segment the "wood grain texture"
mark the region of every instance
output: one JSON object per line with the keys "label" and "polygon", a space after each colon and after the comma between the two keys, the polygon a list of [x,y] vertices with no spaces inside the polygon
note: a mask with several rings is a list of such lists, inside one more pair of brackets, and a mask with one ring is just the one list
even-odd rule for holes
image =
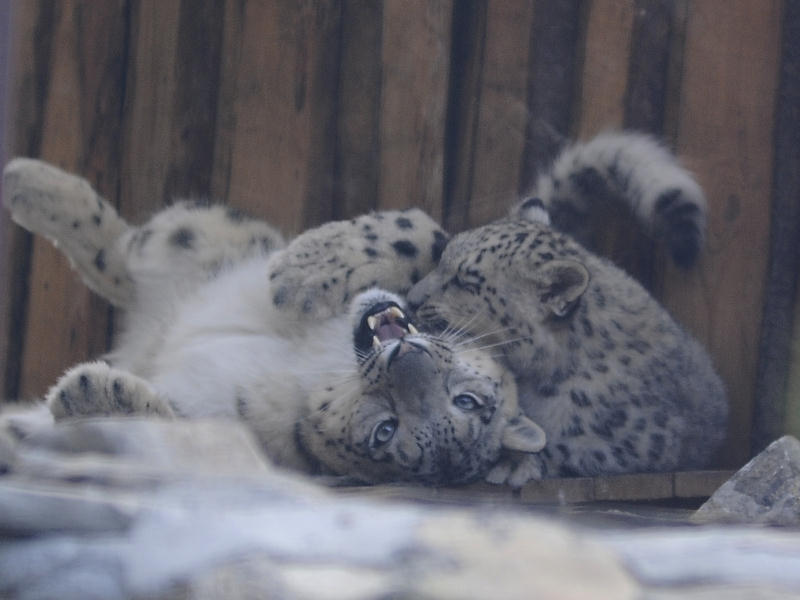
{"label": "wood grain texture", "polygon": [[[121,107],[120,84],[122,80],[126,22],[119,3],[110,2],[90,11],[82,2],[61,2],[54,5],[51,13],[38,16],[39,35],[52,35],[52,44],[48,49],[49,57],[36,66],[46,71],[47,89],[42,99],[39,144],[34,153],[68,170],[88,174],[102,195],[114,192],[118,184],[118,172],[115,164]],[[21,351],[18,393],[23,397],[38,395],[67,367],[75,361],[98,355],[107,349],[109,341],[109,310],[106,304],[94,298],[67,265],[66,259],[44,240],[35,238],[30,258],[27,295],[27,311],[23,333],[25,343]],[[98,55],[112,59],[93,61],[89,57]]]}
{"label": "wood grain texture", "polygon": [[604,131],[622,126],[624,115],[634,15],[634,5],[628,0],[597,0],[591,3],[587,18],[587,30],[581,77],[580,113],[576,115],[578,138],[586,139]]}
{"label": "wood grain texture", "polygon": [[383,3],[370,0],[349,0],[343,2],[341,22],[341,56],[339,70],[337,123],[334,176],[335,210],[334,217],[339,219],[367,212],[376,208],[378,204],[380,169],[380,118],[382,65],[381,54],[383,35]]}
{"label": "wood grain texture", "polygon": [[527,96],[528,119],[521,168],[519,191],[522,195],[530,189],[539,171],[547,167],[559,148],[573,136],[574,111],[581,70],[583,42],[585,38],[585,4],[577,0],[565,0],[558,2],[537,0],[535,4],[529,51],[528,89]]}
{"label": "wood grain texture", "polygon": [[476,117],[476,129],[472,157],[468,222],[470,226],[482,225],[502,216],[517,198],[523,154],[526,143],[524,132],[528,120],[527,93],[527,77],[530,54],[528,50],[534,16],[531,3],[522,0],[488,4],[479,106]]}
{"label": "wood grain texture", "polygon": [[668,307],[709,349],[728,389],[732,410],[725,460],[728,465],[741,464],[749,455],[758,344],[760,334],[766,260],[769,244],[769,213],[773,155],[772,136],[780,31],[781,3],[719,0],[690,4],[683,73],[678,149],[698,176],[709,200],[711,216],[707,249],[698,268],[685,274],[670,268],[665,277],[665,301]]}
{"label": "wood grain texture", "polygon": [[213,193],[238,207],[269,220],[287,233],[296,233],[331,218],[333,214],[333,167],[336,95],[338,40],[341,10],[338,2],[298,3],[270,0],[261,2],[230,2],[226,5],[218,122],[214,163]]}
{"label": "wood grain texture", "polygon": [[153,212],[163,207],[169,200],[165,186],[171,160],[170,154],[173,108],[176,92],[176,60],[180,7],[179,2],[161,2],[157,0],[142,0],[132,9],[128,72],[125,93],[126,97],[124,118],[125,136],[119,207],[122,216],[135,222],[140,222]]}
{"label": "wood grain texture", "polygon": [[390,0],[384,4],[383,21],[380,135],[381,145],[379,207],[384,209],[419,206],[439,221],[442,216],[442,194],[444,177],[445,116],[449,75],[450,39],[453,5],[451,0]]}
{"label": "wood grain texture", "polygon": [[800,29],[800,2],[785,2],[782,18],[781,54],[774,134],[774,177],[770,219],[771,224],[769,260],[765,290],[762,331],[759,345],[757,383],[754,396],[753,451],[757,452],[785,433],[800,434],[800,314],[796,305],[800,272]]}
{"label": "wood grain texture", "polygon": [[[24,5],[14,4],[10,15],[16,35],[11,36],[9,51],[13,67],[10,71],[8,86],[9,93],[8,110],[14,117],[8,119],[8,141],[5,149],[8,156],[19,154],[33,156],[38,153],[41,114],[41,100],[46,94],[49,52],[35,52],[34,42],[38,24],[52,19],[47,12],[34,3]],[[0,394],[4,399],[15,400],[20,398],[19,382],[25,343],[24,328],[27,312],[28,278],[30,267],[30,255],[33,241],[29,234],[12,224],[4,210],[2,221],[5,253],[0,259],[4,261],[3,293],[0,302],[3,338],[0,342]]]}

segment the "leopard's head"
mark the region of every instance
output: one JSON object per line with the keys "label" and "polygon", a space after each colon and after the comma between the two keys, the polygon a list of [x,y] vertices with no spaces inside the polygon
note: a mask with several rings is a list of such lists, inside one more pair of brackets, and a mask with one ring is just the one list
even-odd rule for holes
{"label": "leopard's head", "polygon": [[487,352],[458,344],[446,338],[418,331],[411,322],[401,300],[392,294],[371,289],[355,298],[352,313],[352,350],[355,367],[350,375],[332,379],[313,393],[310,415],[298,427],[301,444],[331,473],[350,476],[365,482],[408,481],[432,484],[451,484],[468,482],[484,476],[499,458],[503,448],[524,452],[538,452],[545,444],[544,432],[518,410],[515,380]]}
{"label": "leopard's head", "polygon": [[413,287],[408,295],[408,301],[421,325],[435,331],[455,332],[467,340],[472,339],[493,351],[517,375],[536,376],[537,369],[544,373],[551,372],[564,362],[568,346],[565,340],[590,281],[590,273],[585,264],[586,252],[571,239],[551,229],[544,223],[516,220],[505,220],[458,234],[448,244],[437,267]]}

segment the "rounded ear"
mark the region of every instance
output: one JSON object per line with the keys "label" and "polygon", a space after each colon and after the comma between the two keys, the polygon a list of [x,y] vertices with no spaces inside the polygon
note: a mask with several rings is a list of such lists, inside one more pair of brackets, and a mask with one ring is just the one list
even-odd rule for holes
{"label": "rounded ear", "polygon": [[563,317],[569,314],[588,287],[590,280],[590,274],[588,270],[582,263],[572,260],[554,260],[544,265],[532,275],[540,301],[557,317]]}
{"label": "rounded ear", "polygon": [[502,439],[502,446],[507,449],[521,452],[532,453],[540,451],[546,445],[546,435],[543,429],[530,419],[521,414],[509,422],[504,429]]}

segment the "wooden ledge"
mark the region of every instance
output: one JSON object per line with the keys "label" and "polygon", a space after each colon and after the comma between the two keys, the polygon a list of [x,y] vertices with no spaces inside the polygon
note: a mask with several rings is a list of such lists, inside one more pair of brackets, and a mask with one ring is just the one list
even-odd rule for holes
{"label": "wooden ledge", "polygon": [[517,492],[507,487],[480,483],[457,487],[425,487],[401,484],[333,488],[339,493],[397,500],[412,500],[447,503],[500,502],[531,504],[573,504],[597,502],[619,502],[666,501],[706,498],[733,475],[734,471],[722,470],[710,470],[662,473],[643,473],[595,477],[548,479],[529,483]]}

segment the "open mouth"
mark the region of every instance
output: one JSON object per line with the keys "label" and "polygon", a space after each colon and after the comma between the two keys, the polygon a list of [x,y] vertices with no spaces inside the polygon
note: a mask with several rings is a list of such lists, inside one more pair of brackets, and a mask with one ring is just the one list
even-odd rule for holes
{"label": "open mouth", "polygon": [[408,335],[415,335],[419,332],[410,321],[407,315],[395,302],[382,302],[374,305],[364,313],[355,332],[354,340],[357,351],[362,355],[367,355],[372,349],[380,351],[384,344],[392,340],[401,339]]}

